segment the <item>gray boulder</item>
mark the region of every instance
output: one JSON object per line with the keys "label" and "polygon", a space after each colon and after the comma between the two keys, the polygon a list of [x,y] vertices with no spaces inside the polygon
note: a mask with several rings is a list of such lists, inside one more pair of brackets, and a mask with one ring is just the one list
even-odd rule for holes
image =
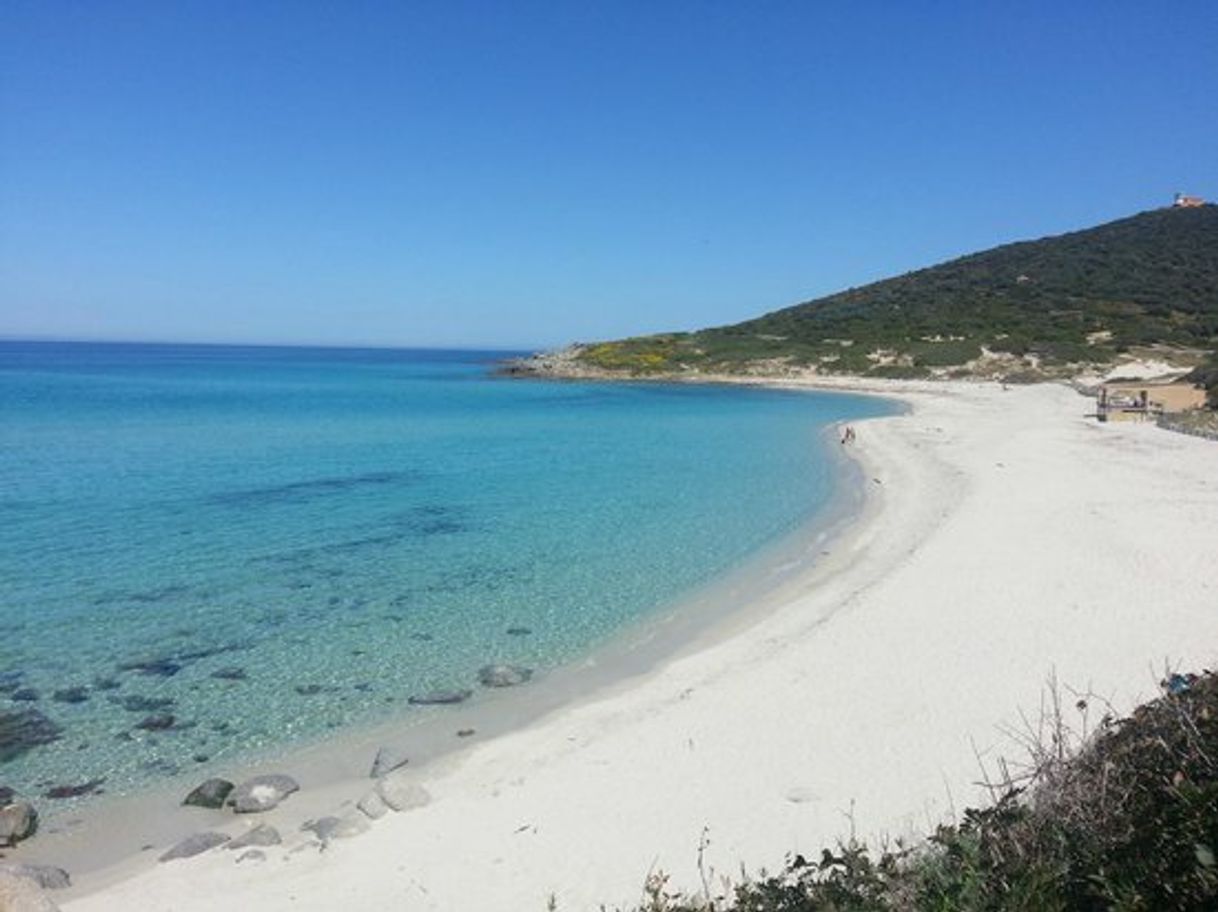
{"label": "gray boulder", "polygon": [[0,763],[8,762],[37,747],[52,743],[61,737],[62,729],[37,709],[28,708],[14,711],[0,710]]}
{"label": "gray boulder", "polygon": [[221,808],[234,787],[232,782],[219,778],[210,778],[190,792],[183,801],[183,805],[216,809]]}
{"label": "gray boulder", "polygon": [[479,681],[483,686],[497,688],[520,685],[530,680],[533,674],[532,670],[518,665],[498,663],[485,665],[478,672]]}
{"label": "gray boulder", "polygon": [[38,816],[33,806],[27,802],[19,801],[0,808],[0,847],[17,845],[16,843],[29,837],[36,831]]}
{"label": "gray boulder", "polygon": [[70,875],[61,868],[45,865],[13,862],[0,864],[0,876],[8,876],[24,878],[33,882],[43,889],[62,889],[70,886]]}
{"label": "gray boulder", "polygon": [[235,788],[229,796],[228,802],[234,809],[236,813],[247,813],[267,811],[275,807],[291,794],[299,790],[299,784],[289,776],[281,774],[272,774],[253,777]]}
{"label": "gray boulder", "polygon": [[265,824],[260,824],[247,832],[230,840],[226,845],[226,849],[235,850],[249,847],[278,845],[283,842],[279,832],[275,827]]}
{"label": "gray boulder", "polygon": [[456,704],[465,701],[472,695],[472,691],[465,689],[455,690],[438,690],[419,695],[413,695],[408,698],[409,703],[415,705],[427,705]]}
{"label": "gray boulder", "polygon": [[167,862],[172,860],[189,858],[210,850],[229,841],[229,837],[222,833],[211,831],[195,834],[183,840],[168,850],[159,857],[159,862]]}
{"label": "gray boulder", "polygon": [[59,907],[30,879],[0,873],[0,910],[7,912],[59,912]]}
{"label": "gray boulder", "polygon": [[431,802],[431,795],[425,788],[403,776],[391,776],[384,777],[378,784],[377,791],[385,805],[395,811],[400,812],[422,807]]}
{"label": "gray boulder", "polygon": [[399,749],[382,746],[377,753],[370,771],[370,778],[380,778],[388,773],[405,765],[409,762],[405,753]]}

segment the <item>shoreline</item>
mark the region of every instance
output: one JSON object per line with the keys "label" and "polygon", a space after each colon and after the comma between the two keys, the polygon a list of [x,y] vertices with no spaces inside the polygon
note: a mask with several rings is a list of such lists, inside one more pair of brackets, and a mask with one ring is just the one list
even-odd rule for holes
{"label": "shoreline", "polygon": [[[796,527],[677,599],[660,606],[593,647],[590,653],[537,674],[529,684],[500,690],[482,689],[472,701],[453,706],[415,708],[410,716],[389,719],[275,749],[248,761],[239,760],[218,773],[237,782],[256,774],[285,771],[301,782],[302,789],[272,815],[280,828],[291,834],[305,821],[350,808],[374,783],[367,775],[379,746],[389,746],[409,755],[412,774],[426,776],[460,763],[462,756],[486,742],[542,722],[551,715],[620,688],[680,656],[715,643],[759,621],[793,591],[803,591],[827,571],[826,548],[849,536],[871,501],[858,465],[837,444],[837,424],[818,430],[816,443],[837,479],[830,500]],[[179,775],[134,792],[100,796],[82,809],[62,808],[47,816],[38,837],[10,851],[9,861],[56,865],[73,875],[73,888],[55,895],[64,899],[87,896],[144,870],[160,852],[194,832],[214,828],[238,833],[244,820],[229,812],[180,807],[182,797],[209,774]],[[456,731],[474,729],[474,736],[458,739]],[[743,593],[752,604],[745,608],[737,604]]]}
{"label": "shoreline", "polygon": [[513,732],[477,745],[440,769],[406,772],[433,794],[430,805],[374,822],[371,832],[316,853],[293,831],[263,864],[236,866],[224,851],[151,869],[87,895],[60,894],[72,912],[139,907],[192,911],[226,904],[270,910],[331,907],[522,908],[588,909],[636,902],[649,871],[668,871],[672,888],[698,888],[700,851],[713,878],[779,865],[788,852],[815,853],[849,832],[871,837],[921,834],[976,798],[977,760],[1012,754],[1020,709],[1036,706],[1052,673],[1124,711],[1153,691],[1164,661],[1200,665],[1212,659],[1218,626],[1212,607],[1218,503],[1210,443],[1142,427],[1101,427],[1084,419],[1085,401],[1059,385],[1015,388],[914,382],[867,390],[913,402],[912,412],[862,423],[857,453],[874,484],[871,521],[856,523],[810,590],[793,594],[757,622]]}

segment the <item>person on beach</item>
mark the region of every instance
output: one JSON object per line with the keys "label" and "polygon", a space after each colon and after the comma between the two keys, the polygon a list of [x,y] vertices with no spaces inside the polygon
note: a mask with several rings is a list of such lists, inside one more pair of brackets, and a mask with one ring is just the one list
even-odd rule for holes
{"label": "person on beach", "polygon": [[841,441],[842,445],[846,445],[855,442],[855,430],[850,426],[846,426]]}

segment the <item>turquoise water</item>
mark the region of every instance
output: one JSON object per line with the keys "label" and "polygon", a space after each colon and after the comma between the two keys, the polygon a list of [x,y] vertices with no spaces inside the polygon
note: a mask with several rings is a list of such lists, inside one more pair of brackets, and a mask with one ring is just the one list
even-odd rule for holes
{"label": "turquoise water", "polygon": [[[72,344],[0,343],[0,785],[36,796],[57,785],[104,779],[107,792],[130,791],[174,773],[232,761],[341,728],[419,713],[408,696],[447,687],[478,690],[476,671],[486,662],[510,660],[542,671],[570,659],[806,522],[826,504],[835,481],[821,432],[826,423],[884,413],[886,404],[859,397],[703,387],[524,382],[492,377],[494,353]],[[59,729],[57,739],[19,753],[13,743],[14,720],[35,712]]]}

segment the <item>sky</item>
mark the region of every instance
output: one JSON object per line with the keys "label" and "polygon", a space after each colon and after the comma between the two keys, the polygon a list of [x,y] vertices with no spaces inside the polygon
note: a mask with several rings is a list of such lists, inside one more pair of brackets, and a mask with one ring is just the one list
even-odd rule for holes
{"label": "sky", "polygon": [[223,2],[3,0],[0,4],[0,337],[523,348],[724,324],[1008,241],[1062,233],[1167,204],[1176,190],[1218,198],[1218,2],[1038,2],[622,0],[547,2]]}

